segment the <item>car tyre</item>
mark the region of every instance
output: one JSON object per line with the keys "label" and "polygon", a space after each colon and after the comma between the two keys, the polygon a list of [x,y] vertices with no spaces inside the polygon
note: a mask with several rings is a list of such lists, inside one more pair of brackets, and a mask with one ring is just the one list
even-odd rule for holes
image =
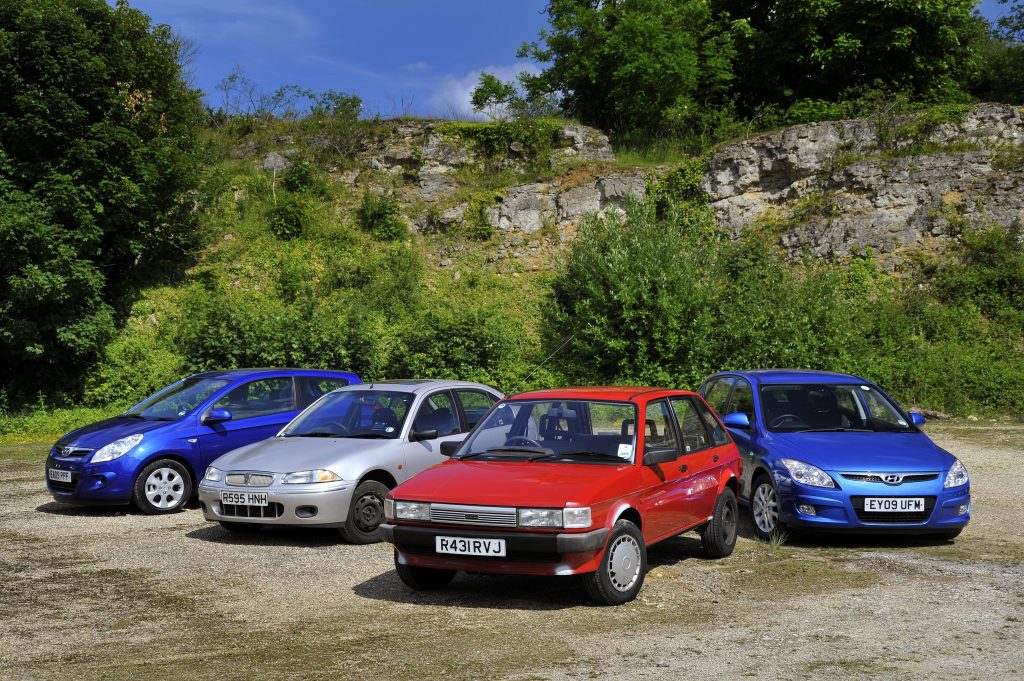
{"label": "car tyre", "polygon": [[596,571],[586,576],[584,584],[587,595],[594,602],[604,605],[616,605],[625,603],[634,599],[642,587],[647,567],[647,554],[645,542],[639,528],[628,520],[623,519],[616,522],[601,556],[599,565]]}
{"label": "car tyre", "polygon": [[447,586],[455,578],[456,571],[412,566],[402,564],[399,560],[397,551],[395,551],[394,558],[396,572],[403,583],[410,588],[417,591],[434,590]]}
{"label": "car tyre", "polygon": [[136,479],[133,492],[133,503],[145,514],[165,514],[182,511],[191,498],[193,486],[190,473],[184,465],[172,459],[157,459],[142,469]]}
{"label": "car tyre", "polygon": [[343,539],[352,544],[368,544],[383,541],[383,534],[379,527],[384,520],[384,501],[389,491],[387,486],[375,480],[365,480],[356,487],[352,497],[351,505],[344,526],[338,529]]}
{"label": "car tyre", "polygon": [[700,533],[703,549],[706,555],[715,559],[727,557],[733,552],[737,540],[738,508],[734,491],[727,486],[717,498],[712,519],[701,529]]}
{"label": "car tyre", "polygon": [[782,534],[786,529],[785,525],[779,519],[780,504],[777,490],[770,476],[763,474],[755,479],[752,485],[749,505],[751,524],[756,537],[762,541],[770,541],[773,535]]}
{"label": "car tyre", "polygon": [[219,521],[220,526],[231,533],[247,534],[256,532],[263,528],[261,524],[223,521]]}

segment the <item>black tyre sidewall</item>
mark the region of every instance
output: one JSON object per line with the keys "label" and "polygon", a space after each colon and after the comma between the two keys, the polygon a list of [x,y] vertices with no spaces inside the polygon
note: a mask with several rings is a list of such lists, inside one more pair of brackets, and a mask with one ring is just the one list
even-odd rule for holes
{"label": "black tyre sidewall", "polygon": [[455,577],[457,571],[410,566],[400,563],[397,550],[394,553],[394,561],[396,572],[403,583],[413,590],[422,591],[436,590],[447,586]]}
{"label": "black tyre sidewall", "polygon": [[[738,507],[735,495],[731,488],[726,487],[717,497],[712,519],[701,534],[702,543],[705,553],[712,558],[724,558],[732,553],[736,543],[738,518]],[[727,540],[722,538],[725,510],[731,507],[733,518],[732,536]]]}
{"label": "black tyre sidewall", "polygon": [[[587,593],[590,599],[601,605],[617,605],[626,603],[634,599],[642,588],[647,570],[647,548],[640,529],[634,524],[628,520],[618,520],[612,530],[604,548],[601,553],[600,562],[597,570],[586,577],[585,585]],[[636,581],[628,591],[620,591],[613,586],[608,571],[608,552],[618,538],[624,534],[631,534],[640,546],[640,569]]]}
{"label": "black tyre sidewall", "polygon": [[[136,478],[133,490],[133,502],[140,511],[146,514],[156,515],[174,513],[182,511],[191,499],[194,487],[192,477],[186,466],[173,459],[157,459],[143,468]],[[146,480],[154,470],[165,467],[173,469],[181,475],[187,486],[179,504],[173,508],[167,509],[161,509],[152,505],[146,497],[144,488]]]}
{"label": "black tyre sidewall", "polygon": [[[355,510],[359,499],[369,493],[373,493],[379,497],[383,509],[383,502],[389,491],[388,487],[382,483],[374,480],[365,480],[357,485],[354,491],[345,523],[339,530],[343,538],[348,542],[354,544],[366,544],[377,543],[383,540],[383,534],[379,527],[371,532],[367,532],[358,527],[355,520]],[[383,511],[381,511],[381,520],[383,523]]]}

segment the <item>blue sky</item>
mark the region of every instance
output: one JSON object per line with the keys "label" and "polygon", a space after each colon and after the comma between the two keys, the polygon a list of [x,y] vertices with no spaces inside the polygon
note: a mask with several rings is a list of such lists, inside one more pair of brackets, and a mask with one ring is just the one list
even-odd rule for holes
{"label": "blue sky", "polygon": [[[196,82],[214,106],[220,101],[215,86],[238,66],[267,92],[290,83],[318,90],[331,88],[360,95],[369,114],[469,115],[468,97],[482,70],[509,78],[522,68],[537,68],[514,57],[521,42],[534,39],[546,23],[543,11],[547,0],[130,0],[130,4],[148,14],[156,23],[165,23],[196,42],[200,49],[194,65]],[[991,18],[1006,11],[996,0],[982,0],[981,13]]]}

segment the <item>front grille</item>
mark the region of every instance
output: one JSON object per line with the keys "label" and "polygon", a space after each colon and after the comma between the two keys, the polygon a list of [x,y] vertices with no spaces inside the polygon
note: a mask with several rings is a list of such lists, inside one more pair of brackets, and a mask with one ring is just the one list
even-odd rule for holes
{"label": "front grille", "polygon": [[95,450],[90,448],[74,447],[63,447],[55,446],[53,449],[53,455],[65,458],[81,458]]}
{"label": "front grille", "polygon": [[903,474],[901,482],[895,483],[886,483],[881,474],[842,473],[841,476],[846,479],[860,482],[879,483],[888,484],[892,486],[906,483],[930,481],[939,478],[938,473],[921,473]]}
{"label": "front grille", "polygon": [[437,523],[501,527],[516,527],[517,523],[516,509],[511,507],[492,507],[438,504],[431,504],[430,511],[430,521]]}
{"label": "front grille", "polygon": [[284,508],[281,503],[273,502],[266,506],[237,505],[233,504],[221,504],[221,515],[229,517],[252,518],[279,518],[283,513]]}
{"label": "front grille", "polygon": [[924,511],[918,512],[864,512],[864,496],[851,496],[851,502],[858,518],[861,522],[870,523],[895,524],[905,524],[924,523],[929,519],[935,505],[936,497],[932,496],[924,496]]}
{"label": "front grille", "polygon": [[57,480],[48,479],[48,483],[52,490],[63,492],[74,492],[77,486],[79,478],[79,472],[72,472],[71,477],[71,482],[55,481]]}
{"label": "front grille", "polygon": [[273,474],[267,473],[248,473],[232,472],[226,475],[226,481],[229,485],[262,487],[269,486],[273,481]]}

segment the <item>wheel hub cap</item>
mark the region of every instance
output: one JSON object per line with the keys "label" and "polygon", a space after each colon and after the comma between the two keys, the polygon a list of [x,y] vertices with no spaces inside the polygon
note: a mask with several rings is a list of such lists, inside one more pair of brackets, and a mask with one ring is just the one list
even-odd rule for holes
{"label": "wheel hub cap", "polygon": [[181,475],[173,469],[166,467],[154,470],[147,478],[145,484],[145,495],[148,502],[153,506],[160,509],[169,509],[174,508],[181,503],[184,495],[184,481]]}
{"label": "wheel hub cap", "polygon": [[608,574],[613,587],[620,591],[626,591],[633,586],[639,576],[641,560],[640,548],[636,541],[633,537],[627,535],[617,538],[608,551]]}

